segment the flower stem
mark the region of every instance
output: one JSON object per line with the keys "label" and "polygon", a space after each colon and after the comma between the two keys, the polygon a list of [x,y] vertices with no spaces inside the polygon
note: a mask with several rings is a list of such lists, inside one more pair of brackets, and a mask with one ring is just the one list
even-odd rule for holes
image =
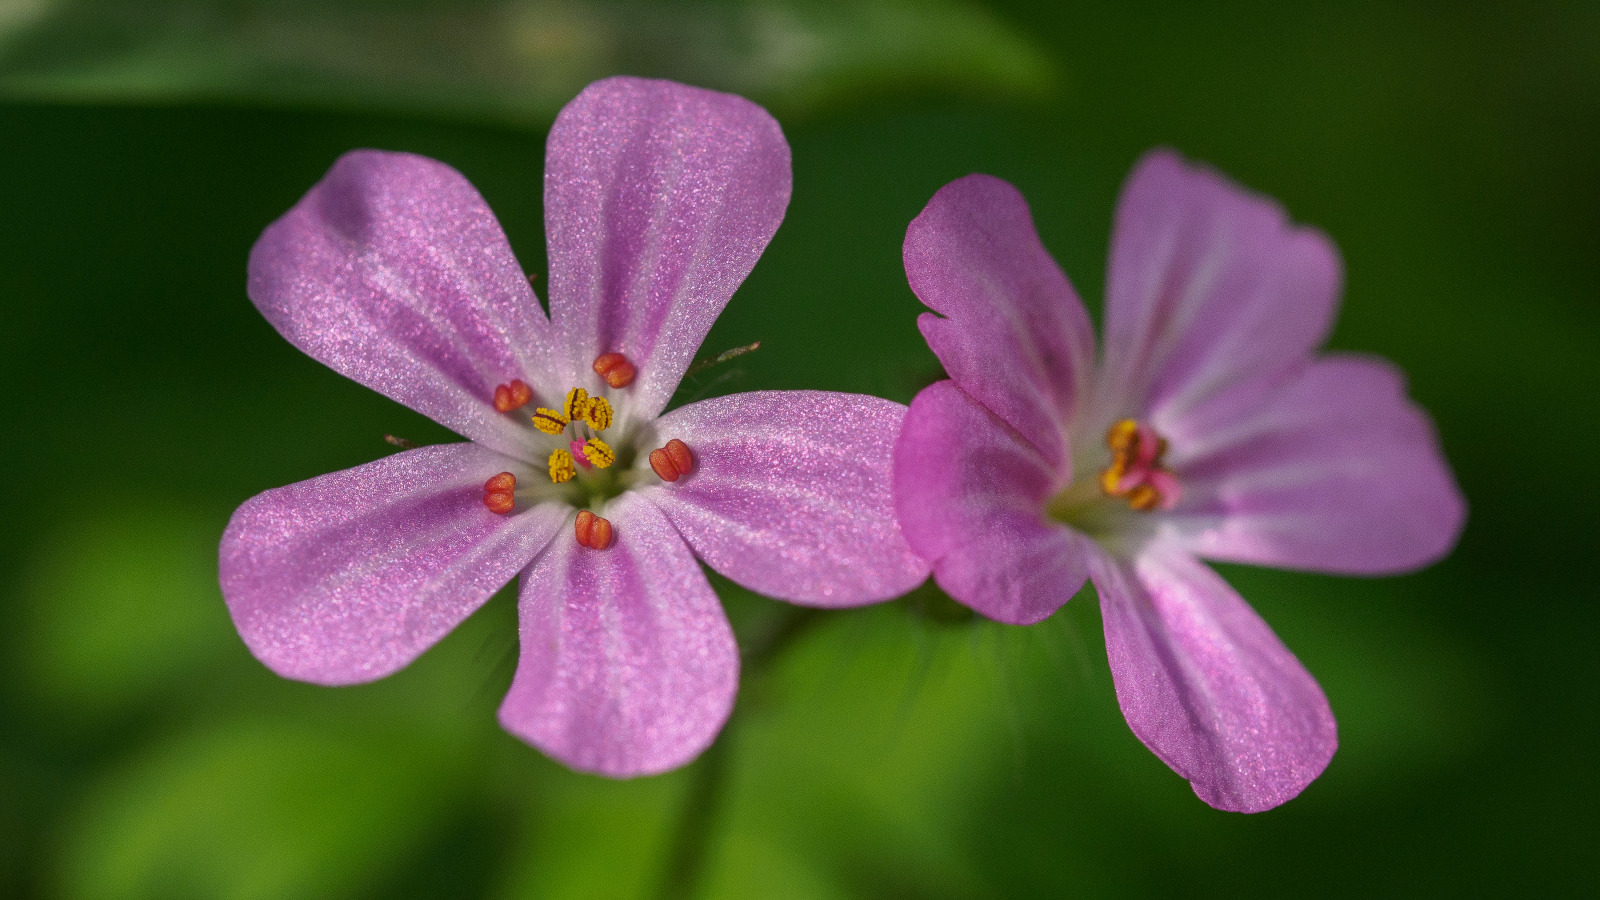
{"label": "flower stem", "polygon": [[[685,795],[668,855],[665,872],[657,896],[661,900],[689,900],[696,895],[704,874],[710,842],[726,785],[729,751],[737,727],[744,717],[737,707],[720,734],[692,766],[690,773],[691,780]],[[753,683],[783,651],[822,620],[823,610],[789,606],[783,615],[770,627],[745,644],[742,654],[741,686]]]}

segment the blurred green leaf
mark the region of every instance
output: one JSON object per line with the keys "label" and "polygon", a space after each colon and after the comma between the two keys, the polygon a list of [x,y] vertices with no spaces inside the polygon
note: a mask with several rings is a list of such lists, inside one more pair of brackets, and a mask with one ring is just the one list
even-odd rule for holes
{"label": "blurred green leaf", "polygon": [[79,900],[136,900],[329,898],[350,895],[383,871],[395,868],[437,828],[456,792],[436,747],[406,736],[369,733],[333,734],[325,727],[295,727],[288,723],[241,723],[178,739],[101,782],[80,811],[59,863],[62,894]]}
{"label": "blurred green leaf", "polygon": [[[790,648],[766,676],[746,673],[733,739],[733,768],[727,806],[713,825],[717,830],[706,896],[886,897],[984,896],[971,856],[951,827],[949,810],[961,808],[980,773],[1007,756],[1014,744],[1004,662],[991,655],[1002,627],[978,621],[964,628],[938,625],[914,618],[905,604],[891,604],[831,618]],[[782,877],[787,893],[772,891],[774,873]]]}
{"label": "blurred green leaf", "polygon": [[168,504],[154,503],[110,503],[87,518],[63,524],[45,536],[22,585],[22,598],[28,615],[18,635],[20,679],[37,699],[88,717],[106,715],[139,702],[236,641],[216,581],[216,551],[219,524]]}
{"label": "blurred green leaf", "polygon": [[[561,771],[552,763],[528,767],[545,776],[537,782],[537,797],[528,797],[524,804],[530,818],[516,848],[508,856],[501,885],[490,895],[498,900],[522,898],[624,898],[649,896],[660,876],[660,860],[669,841],[687,773],[681,771],[655,777],[621,781]],[[535,752],[518,747],[516,753],[523,756]]]}
{"label": "blurred green leaf", "polygon": [[236,101],[423,112],[527,124],[544,123],[588,82],[618,72],[671,78],[752,96],[784,114],[801,113],[869,91],[928,88],[1015,97],[1044,95],[1057,79],[1053,65],[1038,47],[976,5],[962,0],[760,0],[751,3],[699,0],[476,0],[390,3],[371,0],[157,0],[132,5],[116,0],[16,0],[0,8],[0,96],[82,102]]}

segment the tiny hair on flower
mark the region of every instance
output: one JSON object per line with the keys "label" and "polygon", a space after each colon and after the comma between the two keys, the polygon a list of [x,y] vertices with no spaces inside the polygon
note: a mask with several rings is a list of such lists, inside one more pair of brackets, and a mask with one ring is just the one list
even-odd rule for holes
{"label": "tiny hair on flower", "polygon": [[1136,164],[1117,203],[1106,286],[1104,341],[1097,357],[1091,320],[1065,274],[1043,247],[1021,192],[999,178],[973,174],[942,187],[908,228],[903,255],[910,286],[927,308],[918,326],[949,376],[915,397],[896,448],[896,501],[907,540],[932,564],[936,583],[955,600],[998,622],[1027,625],[1045,620],[1092,579],[1099,598],[1109,664],[1120,708],[1136,736],[1213,807],[1247,813],[1273,808],[1296,796],[1325,769],[1337,746],[1336,724],[1322,688],[1249,605],[1201,559],[1343,574],[1378,575],[1414,570],[1450,553],[1467,510],[1427,414],[1408,399],[1402,372],[1384,360],[1360,354],[1316,352],[1332,327],[1343,278],[1339,254],[1322,232],[1291,223],[1278,203],[1160,149]]}
{"label": "tiny hair on flower", "polygon": [[544,184],[549,313],[544,312],[492,212],[464,176],[443,163],[411,154],[362,150],[347,153],[288,213],[268,227],[250,254],[248,294],[260,312],[291,344],[340,373],[438,421],[469,441],[417,449],[257,495],[237,509],[220,543],[220,583],[236,628],[254,655],[279,675],[332,686],[372,681],[406,666],[518,575],[519,661],[498,718],[505,729],[573,768],[622,778],[684,765],[711,743],[731,712],[740,668],[734,635],[699,561],[750,590],[811,607],[849,607],[897,597],[924,580],[928,567],[906,545],[894,514],[890,460],[906,407],[870,396],[812,391],[762,391],[711,398],[664,411],[709,329],[776,232],[791,196],[791,153],[779,126],[764,109],[740,97],[658,80],[618,77],[591,84],[559,114],[548,137]]}

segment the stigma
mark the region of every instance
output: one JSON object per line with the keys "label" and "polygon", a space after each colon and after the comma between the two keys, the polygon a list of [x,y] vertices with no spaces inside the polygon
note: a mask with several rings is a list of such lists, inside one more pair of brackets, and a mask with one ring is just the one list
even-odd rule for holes
{"label": "stigma", "polygon": [[1113,424],[1107,432],[1106,443],[1112,454],[1111,464],[1100,474],[1101,490],[1108,496],[1125,499],[1131,508],[1138,511],[1171,510],[1181,498],[1181,489],[1174,474],[1162,465],[1168,443],[1151,428],[1132,419],[1123,419]]}

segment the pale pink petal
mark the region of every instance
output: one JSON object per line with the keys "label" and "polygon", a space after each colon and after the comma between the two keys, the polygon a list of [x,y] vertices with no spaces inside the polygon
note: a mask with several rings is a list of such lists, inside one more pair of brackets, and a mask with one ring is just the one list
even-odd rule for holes
{"label": "pale pink petal", "polygon": [[664,408],[711,325],[755,263],[780,224],[791,193],[790,151],[778,124],[763,109],[743,98],[663,81],[616,76],[590,85],[560,113],[547,139],[545,205],[552,318],[568,356],[567,371],[576,384],[594,390],[601,384],[589,367],[604,352],[623,352],[638,370],[634,385],[611,395],[641,418],[652,417]]}
{"label": "pale pink petal", "polygon": [[346,376],[376,390],[467,437],[508,454],[520,454],[528,423],[495,411],[492,404],[495,387],[519,378],[534,388],[543,402],[561,399],[549,358],[550,328],[493,215],[472,186],[449,165],[409,154],[364,150],[348,153],[285,215],[266,229],[250,254],[248,294],[266,318],[294,346]]}
{"label": "pale pink petal", "polygon": [[1012,624],[1030,624],[1043,620],[1070,599],[1086,582],[1085,554],[1091,542],[1080,534],[1044,518],[1045,505],[1063,482],[1035,447],[950,381],[941,381],[920,392],[911,405],[895,451],[895,490],[900,521],[911,547],[933,563],[935,580],[948,595],[990,618]]}
{"label": "pale pink petal", "polygon": [[1275,200],[1243,189],[1210,169],[1191,165],[1169,151],[1154,151],[1139,162],[1125,184],[1116,214],[1106,292],[1105,355],[1095,417],[1082,424],[1097,431],[1111,420],[1125,415],[1149,421],[1166,437],[1177,442],[1202,433],[1216,419],[1205,408],[1219,393],[1250,383],[1263,392],[1298,367],[1322,341],[1332,324],[1343,275],[1337,250],[1319,230],[1293,225]]}
{"label": "pale pink petal", "polygon": [[1026,201],[1012,185],[991,176],[976,173],[943,186],[908,228],[902,254],[910,285],[922,302],[940,315],[923,314],[917,324],[949,375],[962,389],[1016,429],[1054,464],[1066,457],[1065,428],[1077,408],[1078,396],[1093,363],[1093,334],[1087,313],[1068,280],[1038,239]]}
{"label": "pale pink petal", "polygon": [[237,509],[222,537],[219,568],[222,592],[239,633],[254,655],[279,675],[324,684],[348,684],[374,680],[402,668],[457,625],[532,560],[561,524],[562,508],[541,505],[502,516],[484,506],[484,482],[513,461],[471,443],[419,448],[257,495]]}
{"label": "pale pink petal", "polygon": [[739,665],[738,649],[720,604],[683,539],[652,503],[627,493],[603,509],[615,528],[614,545],[599,551],[577,545],[569,524],[523,576],[519,598],[521,656],[515,677],[498,715],[507,730],[575,769],[621,778],[657,773],[688,763],[711,743],[729,715],[736,693]]}
{"label": "pale pink petal", "polygon": [[1107,651],[1120,706],[1133,732],[1159,757],[1189,782],[1202,800],[1219,809],[1249,813],[1273,808],[1295,797],[1324,770],[1337,747],[1336,723],[1320,686],[1252,609],[1217,574],[1182,551],[1159,547],[1127,563],[1098,550],[1090,556],[1089,569],[1100,596]]}
{"label": "pale pink petal", "polygon": [[659,482],[640,491],[670,518],[702,561],[746,588],[793,602],[824,607],[852,606],[888,599],[905,593],[927,578],[928,567],[907,545],[895,517],[891,475],[893,447],[906,409],[901,404],[863,395],[807,391],[749,392],[703,401],[672,411],[654,423],[659,444],[671,439],[683,440],[695,456],[694,471],[673,483]]}
{"label": "pale pink petal", "polygon": [[1173,467],[1186,493],[1172,520],[1193,552],[1216,559],[1349,574],[1383,574],[1415,569],[1449,553],[1465,519],[1465,505],[1426,413],[1408,400],[1402,373],[1382,360],[1334,354],[1316,361],[1254,409],[1240,411],[1232,426],[1214,431],[1204,444],[1174,445]]}

